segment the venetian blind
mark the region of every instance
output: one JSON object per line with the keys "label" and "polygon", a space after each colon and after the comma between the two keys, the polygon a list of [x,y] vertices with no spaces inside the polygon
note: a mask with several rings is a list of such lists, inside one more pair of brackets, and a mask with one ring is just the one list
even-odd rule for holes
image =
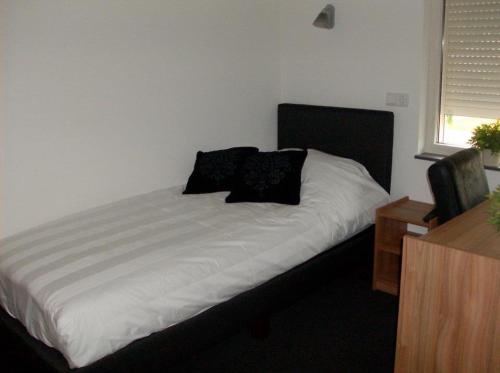
{"label": "venetian blind", "polygon": [[442,91],[442,114],[489,118],[500,118],[500,0],[446,0],[445,16]]}

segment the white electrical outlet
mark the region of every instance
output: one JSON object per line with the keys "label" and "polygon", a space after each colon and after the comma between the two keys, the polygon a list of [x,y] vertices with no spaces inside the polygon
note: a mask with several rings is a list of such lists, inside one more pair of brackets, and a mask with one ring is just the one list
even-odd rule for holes
{"label": "white electrical outlet", "polygon": [[405,93],[392,93],[390,92],[386,94],[386,105],[389,106],[404,107],[408,107],[409,105],[409,94]]}

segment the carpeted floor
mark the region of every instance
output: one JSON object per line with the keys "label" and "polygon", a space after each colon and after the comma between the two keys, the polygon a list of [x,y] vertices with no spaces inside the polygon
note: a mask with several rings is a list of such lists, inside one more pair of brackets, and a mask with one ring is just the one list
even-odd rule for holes
{"label": "carpeted floor", "polygon": [[[271,318],[271,334],[265,339],[253,339],[248,332],[244,331],[197,355],[185,363],[168,370],[169,373],[210,372],[222,373],[227,372],[243,373],[248,372],[323,372],[362,373],[393,372],[396,331],[397,309],[397,298],[389,295],[371,290],[371,274],[369,269],[364,268],[337,278],[300,301],[276,314]],[[1,372],[40,372],[45,371],[13,343],[2,340]]]}
{"label": "carpeted floor", "polygon": [[268,338],[263,340],[254,339],[247,333],[240,333],[171,371],[176,373],[199,372],[321,372],[364,373],[393,372],[397,322],[397,298],[389,295],[371,290],[371,272],[360,270],[335,280],[271,318],[271,332]]}

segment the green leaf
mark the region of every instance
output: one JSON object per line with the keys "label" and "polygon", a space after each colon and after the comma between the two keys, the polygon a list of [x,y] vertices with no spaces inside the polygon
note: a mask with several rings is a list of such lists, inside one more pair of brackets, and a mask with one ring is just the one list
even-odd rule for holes
{"label": "green leaf", "polygon": [[488,149],[494,154],[500,153],[500,119],[497,119],[495,123],[489,123],[478,126],[474,129],[472,136],[468,142],[475,148],[482,150]]}
{"label": "green leaf", "polygon": [[495,226],[498,231],[500,232],[500,185],[498,185],[494,192],[490,194],[490,204],[489,211],[490,217],[488,221]]}

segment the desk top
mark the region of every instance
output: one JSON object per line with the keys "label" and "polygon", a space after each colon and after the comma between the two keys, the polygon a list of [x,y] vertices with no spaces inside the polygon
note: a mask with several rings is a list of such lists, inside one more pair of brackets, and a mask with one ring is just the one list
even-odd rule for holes
{"label": "desk top", "polygon": [[434,229],[427,234],[419,238],[422,240],[465,251],[479,255],[494,258],[500,261],[500,232],[495,229],[495,227],[487,222],[489,217],[488,210],[490,202],[486,201],[474,208],[458,216],[446,223]]}
{"label": "desk top", "polygon": [[377,209],[377,216],[420,226],[424,227],[435,226],[437,222],[433,220],[428,223],[423,221],[423,217],[431,211],[435,205],[422,202],[410,200],[409,197],[404,197],[400,199]]}

